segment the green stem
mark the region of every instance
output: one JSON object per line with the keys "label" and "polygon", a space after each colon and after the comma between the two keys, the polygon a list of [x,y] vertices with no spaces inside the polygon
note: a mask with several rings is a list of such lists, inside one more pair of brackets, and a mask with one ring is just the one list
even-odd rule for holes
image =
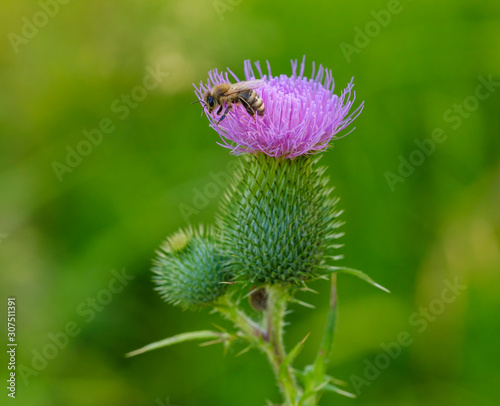
{"label": "green stem", "polygon": [[327,365],[330,361],[333,345],[334,334],[336,325],[337,305],[337,282],[336,273],[332,273],[331,278],[331,293],[329,310],[325,327],[324,336],[314,363],[312,366],[311,374],[305,386],[304,399],[300,404],[300,406],[316,406],[319,400],[319,396],[317,388],[324,384]]}
{"label": "green stem", "polygon": [[295,406],[300,392],[294,375],[291,366],[287,366],[283,369],[281,366],[286,357],[286,354],[283,337],[284,329],[284,320],[289,293],[287,289],[276,285],[268,286],[267,292],[268,296],[267,309],[267,332],[265,338],[269,341],[265,351],[274,370],[281,390],[286,402],[285,406]]}
{"label": "green stem", "polygon": [[234,323],[249,340],[255,344],[259,343],[264,333],[260,325],[258,324],[239,308],[237,303],[233,303],[227,296],[220,298],[218,303],[214,305],[215,309],[226,318]]}
{"label": "green stem", "polygon": [[284,332],[284,319],[286,311],[286,307],[290,296],[289,290],[285,287],[275,285],[267,286],[267,302],[266,317],[264,321],[265,329],[248,316],[238,307],[238,303],[232,302],[229,297],[221,298],[215,307],[225,318],[233,322],[247,340],[266,354],[274,371],[281,391],[285,401],[284,406],[297,406],[302,390],[298,385],[294,374],[291,365],[284,364],[287,354],[285,349],[283,336]]}

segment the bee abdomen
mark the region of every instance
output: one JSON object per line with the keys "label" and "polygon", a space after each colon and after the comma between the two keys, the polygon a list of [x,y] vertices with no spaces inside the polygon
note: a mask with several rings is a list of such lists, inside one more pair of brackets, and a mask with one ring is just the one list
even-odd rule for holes
{"label": "bee abdomen", "polygon": [[264,104],[260,96],[254,91],[252,91],[248,99],[249,104],[251,105],[254,110],[255,111],[256,111],[259,116],[263,116],[265,109]]}
{"label": "bee abdomen", "polygon": [[263,102],[261,98],[259,96],[257,103],[253,105],[256,111],[259,116],[263,116],[264,115],[265,107]]}
{"label": "bee abdomen", "polygon": [[261,116],[263,115],[265,110],[264,108],[264,104],[262,100],[258,94],[252,90],[248,90],[250,91],[241,92],[240,97],[246,101],[247,105],[246,109],[249,114],[253,116],[256,111],[258,115]]}

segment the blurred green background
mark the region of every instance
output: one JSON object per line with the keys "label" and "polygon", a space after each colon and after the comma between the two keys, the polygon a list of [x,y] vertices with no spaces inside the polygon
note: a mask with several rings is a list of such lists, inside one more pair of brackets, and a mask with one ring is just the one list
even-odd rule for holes
{"label": "blurred green background", "polygon": [[[498,339],[500,332],[500,89],[498,83],[476,97],[481,77],[500,82],[500,3],[495,0],[476,2],[449,0],[330,2],[222,0],[68,2],[44,9],[37,0],[2,3],[0,63],[0,254],[2,304],[10,294],[17,298],[18,364],[31,369],[18,370],[16,401],[20,405],[168,405],[226,405],[255,406],[280,399],[267,361],[255,351],[236,358],[237,347],[224,357],[222,347],[185,344],[125,360],[124,353],[153,341],[184,331],[211,328],[211,323],[225,323],[207,312],[184,312],[163,303],[153,289],[149,267],[156,248],[166,235],[187,224],[212,223],[221,191],[202,192],[214,181],[210,173],[227,173],[227,165],[236,159],[215,143],[219,140],[193,101],[192,83],[206,79],[209,69],[229,67],[241,76],[243,59],[270,60],[274,74],[291,72],[289,60],[307,55],[308,65],[313,60],[333,69],[338,92],[354,75],[358,99],[367,104],[352,134],[338,142],[323,157],[345,213],[343,264],[364,270],[393,292],[386,294],[347,276],[339,278],[340,302],[333,375],[352,384],[358,377],[366,380],[356,400],[326,394],[321,405],[496,405],[500,401]],[[311,284],[320,294],[301,297],[317,306],[316,310],[295,307],[286,339],[289,346],[313,332],[297,363],[309,362],[319,342],[328,299],[327,282]],[[68,147],[75,150],[89,132],[103,122],[112,128],[84,157],[58,177],[53,165],[66,165]],[[413,340],[378,376],[367,379],[365,368],[406,330]],[[416,140],[430,139],[436,128],[443,129],[447,138],[432,153],[419,155]],[[149,67],[169,73],[153,90],[140,91]],[[439,299],[448,282],[467,286],[446,303]],[[401,160],[423,158],[408,177],[398,173]],[[110,293],[115,271],[130,278]],[[393,9],[390,22],[379,23],[381,10]],[[2,350],[2,376],[7,379],[6,356]],[[390,186],[387,172],[402,177]],[[67,323],[78,331],[66,340]],[[430,309],[427,326],[418,313]]]}

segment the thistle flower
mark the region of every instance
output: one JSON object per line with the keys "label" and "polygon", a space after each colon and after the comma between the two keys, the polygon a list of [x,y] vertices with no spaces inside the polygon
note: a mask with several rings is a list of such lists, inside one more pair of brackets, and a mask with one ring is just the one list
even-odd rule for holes
{"label": "thistle flower", "polygon": [[[189,308],[211,303],[215,310],[232,322],[237,331],[199,331],[180,334],[151,344],[131,353],[133,355],[185,341],[212,339],[208,344],[222,342],[228,347],[233,340],[244,340],[252,347],[257,347],[267,355],[276,375],[283,398],[283,405],[315,406],[323,391],[333,391],[350,397],[354,396],[336,387],[332,378],[325,372],[330,358],[336,318],[336,273],[341,271],[352,274],[380,288],[370,277],[355,269],[332,266],[326,262],[342,257],[332,255],[332,250],[340,247],[335,241],[343,234],[337,230],[342,224],[338,217],[341,213],[325,175],[326,168],[318,165],[320,157],[311,155],[325,150],[338,133],[347,127],[362,111],[363,103],[350,113],[355,97],[352,80],[339,95],[333,94],[334,86],[332,72],[320,65],[317,73],[314,64],[311,79],[304,77],[305,57],[298,72],[298,61],[292,61],[292,76],[273,76],[268,62],[268,75],[263,75],[259,62],[255,64],[260,79],[256,82],[239,87],[238,100],[246,106],[236,104],[222,122],[220,113],[225,114],[228,104],[219,98],[237,94],[227,90],[228,86],[219,86],[211,92],[214,86],[229,82],[230,73],[236,82],[241,82],[229,69],[227,74],[211,70],[207,83],[195,88],[211,126],[220,134],[223,146],[238,155],[244,154],[221,204],[217,219],[217,232],[190,229],[173,234],[161,247],[154,265],[156,288],[167,302]],[[292,301],[296,291],[295,286],[325,275],[331,273],[331,299],[324,335],[315,360],[301,371],[291,365],[309,334],[287,354],[283,339],[287,302]],[[231,293],[225,294],[226,283],[234,280],[253,285],[249,298],[251,306],[263,315],[256,322],[241,306],[241,296],[248,291],[242,289],[234,302],[232,298],[242,284],[232,283]],[[256,80],[250,61],[245,61],[245,81]],[[262,105],[250,90],[256,90],[264,102],[264,115],[251,115],[256,111],[262,113]],[[209,113],[205,101],[215,114]]]}
{"label": "thistle flower", "polygon": [[[259,62],[255,63],[256,70],[266,85],[256,90],[266,106],[263,117],[249,115],[243,106],[237,104],[223,121],[217,124],[219,117],[208,113],[206,106],[204,109],[212,128],[218,132],[222,139],[221,145],[232,150],[236,154],[261,152],[272,157],[294,158],[301,155],[324,151],[334,136],[347,127],[362,111],[363,103],[350,113],[355,97],[352,80],[338,96],[334,94],[334,83],[332,71],[320,65],[316,73],[314,62],[310,79],[304,76],[305,62],[304,56],[298,73],[298,60],[292,61],[292,76],[272,76],[270,64],[267,62],[268,74],[263,74]],[[206,85],[203,81],[194,89],[197,96],[200,100],[203,94],[217,84],[230,82],[228,72],[210,71]],[[252,80],[256,79],[251,63],[248,59],[244,64],[245,80]],[[229,73],[237,83],[241,80],[228,68]]]}
{"label": "thistle flower", "polygon": [[157,285],[156,289],[165,301],[186,308],[191,308],[213,302],[224,293],[226,285],[222,283],[226,279],[227,275],[223,270],[221,255],[213,236],[213,232],[209,229],[200,228],[197,232],[190,228],[186,230],[180,230],[168,238],[162,245],[157,253],[157,257],[154,261],[153,271],[156,275],[152,278]]}

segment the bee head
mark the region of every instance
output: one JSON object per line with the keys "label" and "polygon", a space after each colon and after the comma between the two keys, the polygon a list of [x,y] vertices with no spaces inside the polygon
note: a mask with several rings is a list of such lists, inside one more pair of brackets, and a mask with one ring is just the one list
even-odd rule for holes
{"label": "bee head", "polygon": [[211,93],[212,92],[206,92],[203,96],[203,100],[205,105],[210,113],[216,108],[217,104],[215,99]]}

